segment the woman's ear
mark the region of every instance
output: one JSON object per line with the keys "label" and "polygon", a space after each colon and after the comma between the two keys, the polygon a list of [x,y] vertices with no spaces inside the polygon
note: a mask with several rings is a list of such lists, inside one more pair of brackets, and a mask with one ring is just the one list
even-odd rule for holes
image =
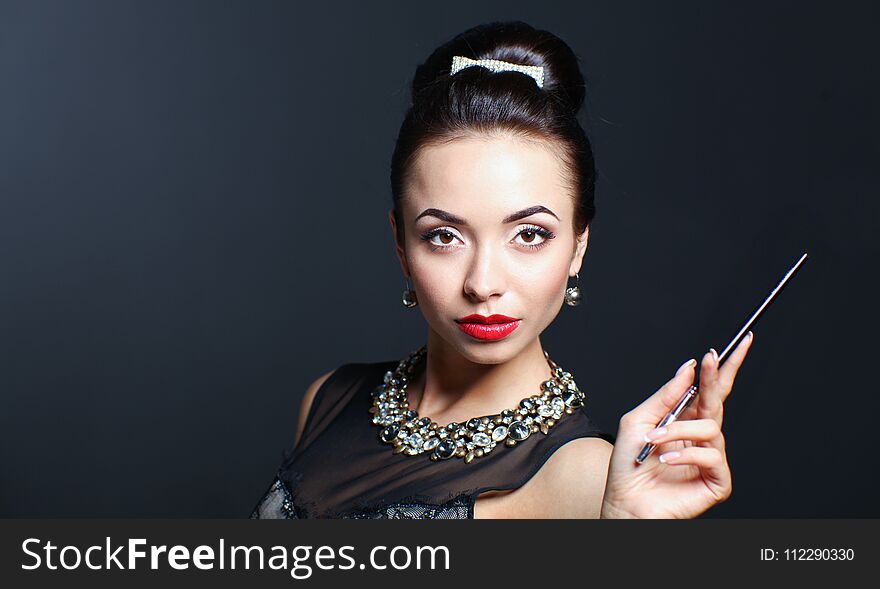
{"label": "woman's ear", "polygon": [[399,259],[404,276],[408,278],[410,276],[407,263],[404,245],[399,241],[396,221],[393,207],[389,212],[389,220],[391,227],[392,234],[395,245],[396,253]]}
{"label": "woman's ear", "polygon": [[576,236],[575,249],[569,272],[569,276],[573,276],[580,271],[582,265],[582,261],[587,248],[589,236],[589,226],[587,226],[583,232]]}

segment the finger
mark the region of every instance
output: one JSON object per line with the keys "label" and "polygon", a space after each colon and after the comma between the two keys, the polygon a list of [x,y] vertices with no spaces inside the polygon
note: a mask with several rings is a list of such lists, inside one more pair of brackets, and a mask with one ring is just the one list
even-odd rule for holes
{"label": "finger", "polygon": [[711,418],[715,420],[720,427],[722,423],[723,415],[723,401],[722,392],[719,382],[718,357],[715,349],[711,349],[704,356],[701,363],[699,396],[694,404],[695,408],[694,419]]}
{"label": "finger", "polygon": [[708,418],[707,419],[685,420],[679,420],[660,428],[650,430],[645,434],[644,441],[658,445],[677,440],[688,440],[696,442],[701,442],[724,452],[724,438],[719,424],[714,419]]}
{"label": "finger", "polygon": [[685,363],[679,368],[674,377],[639,405],[624,416],[621,421],[632,421],[633,423],[654,425],[658,422],[670,411],[674,408],[676,404],[694,381],[694,368],[697,360],[691,359]]}
{"label": "finger", "polygon": [[726,399],[732,389],[738,371],[743,362],[754,339],[754,333],[749,331],[747,336],[740,342],[728,359],[720,369],[718,376],[718,384],[722,391],[722,402]]}
{"label": "finger", "polygon": [[670,466],[691,465],[696,466],[701,469],[701,474],[717,496],[719,501],[726,499],[730,492],[731,484],[731,477],[724,453],[716,448],[708,447],[692,446],[659,455],[660,462]]}

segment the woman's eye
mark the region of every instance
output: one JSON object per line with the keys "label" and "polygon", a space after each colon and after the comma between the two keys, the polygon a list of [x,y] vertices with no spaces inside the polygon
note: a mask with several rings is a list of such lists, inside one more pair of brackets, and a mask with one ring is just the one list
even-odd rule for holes
{"label": "woman's eye", "polygon": [[454,240],[454,235],[448,232],[440,232],[435,235],[434,238],[438,239],[440,244],[445,245],[450,245]]}
{"label": "woman's eye", "polygon": [[535,230],[524,230],[519,233],[518,236],[522,236],[523,241],[528,244],[532,244],[536,242],[536,241],[540,242],[540,238]]}
{"label": "woman's eye", "polygon": [[521,230],[516,237],[521,245],[532,248],[537,248],[545,245],[547,241],[555,236],[553,233],[545,229],[536,227],[528,227]]}
{"label": "woman's eye", "polygon": [[450,247],[458,237],[456,235],[449,231],[441,229],[436,229],[426,233],[421,236],[421,239],[436,249],[439,248]]}

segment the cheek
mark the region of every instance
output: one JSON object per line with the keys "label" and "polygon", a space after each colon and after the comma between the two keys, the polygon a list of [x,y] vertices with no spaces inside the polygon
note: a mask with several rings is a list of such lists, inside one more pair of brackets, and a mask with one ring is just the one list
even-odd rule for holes
{"label": "cheek", "polygon": [[447,301],[453,298],[461,289],[462,278],[458,265],[445,259],[443,254],[433,256],[421,253],[413,255],[410,259],[410,269],[414,281],[418,286],[420,299],[432,307],[441,306]]}
{"label": "cheek", "polygon": [[513,273],[515,277],[517,291],[530,300],[539,302],[546,305],[552,304],[555,299],[561,297],[567,284],[568,279],[569,259],[563,255],[554,256],[534,256],[530,259],[526,259],[523,263],[515,265]]}

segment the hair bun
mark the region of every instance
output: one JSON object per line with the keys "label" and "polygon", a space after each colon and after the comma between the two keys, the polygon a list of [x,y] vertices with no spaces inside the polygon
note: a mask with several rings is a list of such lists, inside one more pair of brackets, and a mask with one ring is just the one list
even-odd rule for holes
{"label": "hair bun", "polygon": [[435,50],[424,63],[417,68],[412,85],[413,101],[417,100],[422,93],[438,84],[448,83],[446,79],[460,77],[477,83],[488,78],[491,73],[484,68],[476,67],[463,69],[454,76],[450,76],[452,59],[456,54],[473,59],[495,59],[521,65],[544,67],[544,85],[542,91],[547,92],[574,112],[580,110],[585,97],[585,85],[577,57],[568,45],[557,36],[547,31],[536,29],[523,21],[486,23],[472,28],[458,35]]}

